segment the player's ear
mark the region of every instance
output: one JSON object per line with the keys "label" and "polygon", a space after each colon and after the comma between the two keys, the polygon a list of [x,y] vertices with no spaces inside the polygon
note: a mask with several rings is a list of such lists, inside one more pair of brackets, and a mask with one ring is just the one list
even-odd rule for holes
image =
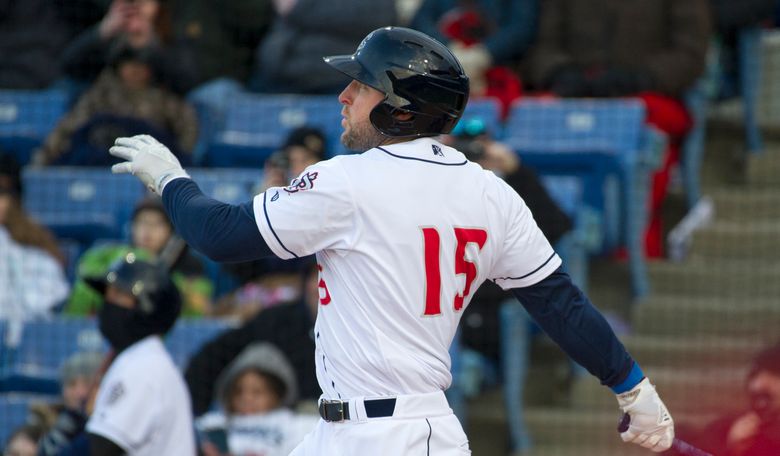
{"label": "player's ear", "polygon": [[400,121],[408,121],[412,119],[413,118],[413,114],[407,111],[400,109],[393,109],[392,114],[392,116],[396,119]]}

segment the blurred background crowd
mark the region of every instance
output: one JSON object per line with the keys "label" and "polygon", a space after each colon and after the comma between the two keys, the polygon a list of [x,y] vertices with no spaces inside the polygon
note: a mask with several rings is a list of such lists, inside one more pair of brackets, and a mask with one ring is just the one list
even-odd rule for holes
{"label": "blurred background crowd", "polygon": [[[129,253],[149,262],[179,248],[170,276],[183,297],[182,317],[164,340],[185,378],[191,398],[199,451],[206,456],[285,455],[316,422],[313,326],[319,295],[315,259],[218,264],[187,248],[177,236],[160,201],[131,179],[110,176],[108,148],[118,136],[150,134],[169,146],[207,194],[226,202],[243,202],[270,186],[284,186],[311,164],[341,154],[338,94],[349,81],[322,62],[324,55],[351,54],[366,33],[394,24],[420,30],[448,44],[471,79],[470,107],[452,134],[442,139],[505,180],[525,199],[541,229],[561,254],[574,281],[588,292],[657,384],[679,424],[678,433],[719,456],[780,455],[780,280],[780,82],[780,2],[773,0],[189,0],[0,0],[0,442],[7,456],[56,455],[83,431],[108,350],[94,323],[104,298],[87,284]],[[536,328],[521,305],[488,283],[473,298],[452,348],[453,384],[447,395],[470,437],[475,455],[623,455],[635,450],[620,446],[609,396],[581,367],[566,359]],[[269,439],[249,429],[283,428],[285,438]]]}

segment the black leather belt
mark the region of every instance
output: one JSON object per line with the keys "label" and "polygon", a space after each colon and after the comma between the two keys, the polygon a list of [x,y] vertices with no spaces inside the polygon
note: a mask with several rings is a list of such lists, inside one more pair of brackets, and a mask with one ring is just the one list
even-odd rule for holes
{"label": "black leather belt", "polygon": [[[350,419],[349,404],[348,402],[336,400],[331,401],[322,399],[319,405],[319,413],[323,420],[330,422],[341,422]],[[367,418],[374,418],[389,417],[393,415],[396,403],[396,398],[389,398],[385,399],[372,399],[363,401]]]}

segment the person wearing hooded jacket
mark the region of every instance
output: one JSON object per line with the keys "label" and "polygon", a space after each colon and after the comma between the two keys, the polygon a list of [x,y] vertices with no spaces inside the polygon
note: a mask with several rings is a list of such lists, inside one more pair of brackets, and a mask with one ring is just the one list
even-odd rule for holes
{"label": "person wearing hooded jacket", "polygon": [[304,415],[295,413],[292,409],[298,398],[298,389],[295,370],[282,352],[271,343],[259,342],[248,346],[220,375],[217,381],[216,401],[220,404],[221,410],[208,413],[197,420],[196,425],[201,436],[203,454],[207,456],[218,456],[227,453],[233,456],[287,456],[315,426],[319,419],[317,415]]}

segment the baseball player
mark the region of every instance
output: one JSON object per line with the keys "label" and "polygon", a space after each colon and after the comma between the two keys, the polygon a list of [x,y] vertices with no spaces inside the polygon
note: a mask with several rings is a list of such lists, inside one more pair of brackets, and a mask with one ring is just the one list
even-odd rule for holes
{"label": "baseball player", "polygon": [[88,283],[104,296],[105,302],[98,314],[99,329],[117,354],[102,380],[95,401],[94,410],[86,426],[90,443],[90,454],[94,456],[148,456],[171,455],[195,456],[195,441],[189,395],[182,377],[164,346],[161,338],[174,324],[181,310],[182,302],[178,290],[163,267],[136,259],[133,254],[128,254],[112,267],[103,279],[88,279]]}
{"label": "baseball player", "polygon": [[620,437],[659,452],[671,446],[674,422],[656,391],[595,308],[561,269],[561,261],[536,225],[523,200],[500,179],[434,138],[450,131],[461,117],[468,99],[469,83],[459,62],[445,46],[424,34],[406,28],[386,27],[368,34],[353,55],[326,57],[325,62],[353,79],[338,98],[342,108],[342,144],[362,154],[338,156],[309,167],[286,187],[271,187],[243,205],[228,205],[205,197],[167,148],[149,136],[118,138],[110,153],[127,161],[113,166],[114,173],[132,173],[162,197],[177,230],[191,245],[218,261],[240,261],[270,255],[288,259],[316,253],[319,271],[320,306],[315,327],[317,377],[323,392],[319,406],[322,419],[292,455],[387,455],[410,454],[453,455],[470,454],[467,438],[442,393],[451,383],[448,349],[462,313],[480,284],[489,279],[513,293],[540,325],[568,354],[616,392],[619,407],[631,416],[630,426]]}

